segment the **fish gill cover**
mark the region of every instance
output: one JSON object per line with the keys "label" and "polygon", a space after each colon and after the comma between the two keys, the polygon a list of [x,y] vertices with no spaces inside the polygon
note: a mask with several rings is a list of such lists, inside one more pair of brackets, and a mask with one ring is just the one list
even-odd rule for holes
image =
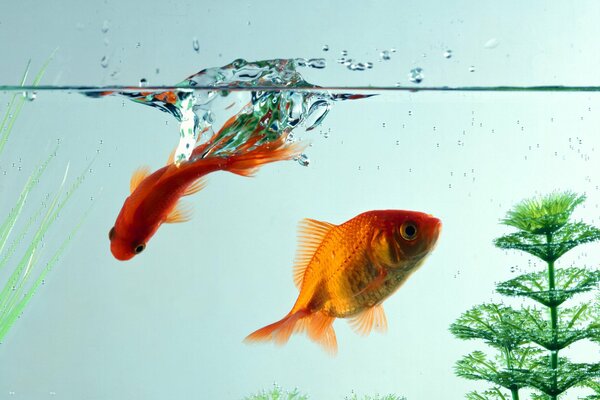
{"label": "fish gill cover", "polygon": [[[297,70],[298,67],[323,68],[323,63],[318,60],[296,59],[276,59],[251,62],[238,58],[226,66],[207,68],[190,76],[175,86],[176,90],[146,91],[120,91],[87,92],[88,97],[118,94],[136,102],[157,108],[174,116],[180,124],[180,139],[174,158],[176,164],[189,160],[195,145],[213,141],[199,158],[208,155],[228,155],[234,153],[238,147],[259,131],[262,138],[254,144],[258,146],[267,141],[273,141],[285,135],[288,140],[294,140],[291,131],[299,125],[304,125],[307,132],[320,125],[330,110],[334,101],[365,98],[373,95],[339,93],[333,94],[307,82]],[[232,117],[236,121],[214,137],[214,131],[220,130],[218,120],[223,124]],[[304,156],[298,159],[302,165]]]}

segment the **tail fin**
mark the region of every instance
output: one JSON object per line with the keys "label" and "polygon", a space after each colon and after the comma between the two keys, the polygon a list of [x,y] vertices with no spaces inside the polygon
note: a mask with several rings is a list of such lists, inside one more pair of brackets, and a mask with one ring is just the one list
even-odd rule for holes
{"label": "tail fin", "polygon": [[290,313],[280,320],[264,327],[248,335],[244,340],[247,343],[274,341],[276,344],[281,345],[286,344],[293,333],[300,332],[304,329],[304,324],[300,320],[308,315],[308,312],[304,311],[298,311],[293,313]]}
{"label": "tail fin", "polygon": [[309,338],[318,343],[325,351],[334,356],[337,352],[337,342],[335,333],[332,324],[335,318],[327,316],[321,312],[311,313],[302,310],[289,314],[281,320],[266,326],[248,335],[244,340],[247,343],[273,341],[278,345],[286,344],[293,333],[299,333],[307,330]]}
{"label": "tail fin", "polygon": [[250,147],[254,144],[250,141],[239,148],[237,154],[230,156],[227,160],[227,164],[224,170],[243,176],[252,176],[262,165],[274,162],[292,159],[300,154],[304,146],[299,144],[286,142],[285,137],[282,137],[277,140],[272,142],[267,142],[257,146],[253,149],[245,151],[244,147]]}

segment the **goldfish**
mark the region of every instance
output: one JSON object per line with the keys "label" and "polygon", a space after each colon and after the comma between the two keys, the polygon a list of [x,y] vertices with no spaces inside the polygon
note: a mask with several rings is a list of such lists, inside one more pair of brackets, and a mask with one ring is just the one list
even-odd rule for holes
{"label": "goldfish", "polygon": [[331,354],[337,354],[337,341],[333,323],[336,318],[348,319],[352,328],[361,335],[368,335],[372,329],[387,331],[387,320],[381,303],[395,292],[423,263],[435,246],[441,229],[441,221],[428,214],[414,211],[392,210],[376,210],[365,212],[339,225],[311,219],[303,219],[299,225],[299,244],[294,269],[293,280],[300,293],[290,312],[283,318],[246,336],[245,343],[272,341],[280,345],[285,344],[293,333],[306,332],[311,340],[315,341]]}
{"label": "goldfish", "polygon": [[[193,150],[191,160],[178,166],[173,163],[173,152],[166,165],[153,173],[146,167],[139,168],[133,173],[130,183],[130,194],[125,200],[114,225],[109,231],[110,251],[117,260],[129,260],[144,250],[151,238],[163,223],[178,223],[190,220],[192,211],[181,204],[180,199],[198,192],[204,188],[206,183],[203,177],[209,173],[221,170],[244,176],[252,176],[260,166],[272,162],[291,159],[297,156],[302,148],[301,144],[288,142],[285,134],[274,140],[258,144],[263,137],[258,126],[254,135],[244,143],[237,147],[235,153],[224,156],[212,154],[219,148],[211,139],[204,145],[200,145]],[[235,123],[235,116],[225,124],[223,130]],[[212,138],[218,137],[218,132]]]}

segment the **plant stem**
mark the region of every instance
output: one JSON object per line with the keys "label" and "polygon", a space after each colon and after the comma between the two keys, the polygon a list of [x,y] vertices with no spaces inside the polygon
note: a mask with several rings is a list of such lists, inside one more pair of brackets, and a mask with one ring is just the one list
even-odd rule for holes
{"label": "plant stem", "polygon": [[[550,309],[552,336],[553,345],[555,346],[558,341],[558,305],[551,305]],[[551,350],[550,355],[550,362],[552,371],[553,387],[556,391],[557,385],[557,380],[558,356],[558,350]],[[555,268],[554,264],[555,260],[548,261],[548,283],[549,291],[551,292],[555,290]],[[546,234],[547,243],[550,247],[553,238],[551,233]],[[552,395],[550,399],[556,400],[556,395]]]}
{"label": "plant stem", "polygon": [[511,390],[512,400],[519,400],[518,389],[519,388],[511,388]]}

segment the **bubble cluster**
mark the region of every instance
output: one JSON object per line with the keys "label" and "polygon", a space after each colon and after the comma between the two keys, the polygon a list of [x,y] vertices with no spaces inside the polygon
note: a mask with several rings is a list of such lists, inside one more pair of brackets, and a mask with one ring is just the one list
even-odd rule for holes
{"label": "bubble cluster", "polygon": [[418,84],[422,82],[424,78],[423,69],[419,67],[418,67],[411,69],[408,75],[410,82]]}

